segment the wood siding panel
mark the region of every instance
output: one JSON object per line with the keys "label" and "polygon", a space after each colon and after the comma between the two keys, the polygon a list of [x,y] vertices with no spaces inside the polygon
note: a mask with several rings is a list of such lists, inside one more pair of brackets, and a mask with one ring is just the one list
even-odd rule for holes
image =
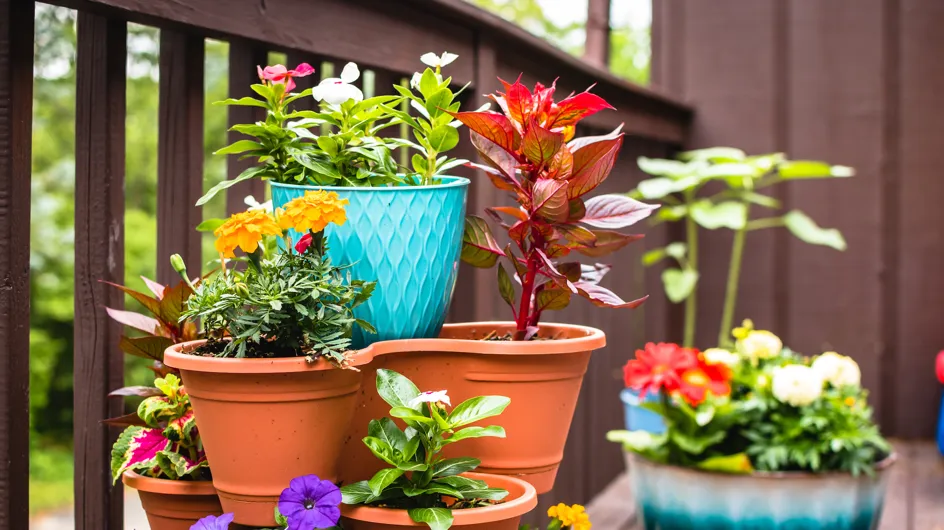
{"label": "wood siding panel", "polygon": [[[244,40],[235,40],[230,43],[229,54],[228,93],[230,98],[259,97],[249,86],[259,82],[256,66],[267,66],[267,52],[264,46]],[[227,214],[231,215],[246,210],[245,197],[250,195],[260,202],[265,201],[265,182],[258,178],[254,178],[239,183],[227,189],[226,196]],[[265,110],[257,107],[239,106],[228,106],[228,118],[229,126],[265,120]],[[252,159],[240,160],[238,155],[227,155],[227,179],[232,180],[245,170],[255,165],[256,161]],[[227,131],[227,140],[231,143],[248,137],[235,131]]]}

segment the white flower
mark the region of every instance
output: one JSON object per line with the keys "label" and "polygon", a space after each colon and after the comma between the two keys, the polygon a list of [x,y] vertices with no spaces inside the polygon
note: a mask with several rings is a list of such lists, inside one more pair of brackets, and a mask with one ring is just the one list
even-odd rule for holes
{"label": "white flower", "polygon": [[839,388],[845,386],[859,386],[861,383],[861,372],[857,363],[849,357],[841,355],[835,352],[826,352],[815,359],[811,366],[822,378],[833,386]]}
{"label": "white flower", "polygon": [[430,52],[423,55],[420,59],[423,63],[431,67],[443,67],[452,63],[459,56],[445,51],[441,56],[438,56],[434,53]]}
{"label": "white flower", "polygon": [[772,388],[773,395],[780,401],[797,407],[806,406],[816,401],[822,395],[823,387],[823,380],[819,374],[810,367],[796,364],[784,366],[776,369],[773,373]]}
{"label": "white flower", "polygon": [[783,347],[781,339],[769,331],[763,330],[752,330],[745,337],[737,341],[738,350],[755,364],[758,359],[768,359],[776,357],[779,355]]}
{"label": "white flower", "polygon": [[249,195],[244,198],[244,203],[249,207],[248,210],[264,210],[273,213],[273,204],[271,200],[267,201],[263,203],[259,203],[253,196]]}
{"label": "white flower", "polygon": [[740,358],[737,354],[721,348],[709,348],[703,352],[704,360],[709,364],[722,364],[730,367],[734,367],[740,362]]}
{"label": "white flower", "polygon": [[344,66],[339,78],[327,78],[321,81],[318,86],[314,87],[311,95],[318,101],[323,101],[332,105],[339,105],[347,101],[352,99],[356,102],[361,102],[364,98],[362,91],[351,83],[355,82],[359,78],[360,73],[356,64],[351,61]]}
{"label": "white flower", "polygon": [[442,390],[440,391],[424,392],[412,399],[409,403],[410,407],[414,407],[421,403],[444,403],[447,405],[451,406],[451,402],[446,390]]}
{"label": "white flower", "polygon": [[419,88],[422,77],[422,73],[417,72],[415,73],[414,73],[411,79],[410,84],[411,88],[418,90]]}

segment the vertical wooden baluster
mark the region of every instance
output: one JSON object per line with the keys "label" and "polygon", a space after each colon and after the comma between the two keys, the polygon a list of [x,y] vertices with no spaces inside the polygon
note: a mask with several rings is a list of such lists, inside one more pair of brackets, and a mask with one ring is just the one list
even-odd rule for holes
{"label": "vertical wooden baluster", "polygon": [[[287,53],[287,62],[286,67],[292,69],[301,63],[308,63],[315,69],[315,73],[309,76],[295,79],[296,87],[292,92],[300,92],[308,88],[312,88],[317,85],[322,77],[322,58],[301,52],[292,50]],[[298,99],[292,103],[291,108],[296,111],[307,110],[316,110],[318,107],[317,103],[311,96]],[[336,71],[333,77],[337,77]]]}
{"label": "vertical wooden baluster", "polygon": [[[230,43],[229,56],[229,98],[239,98],[248,96],[259,97],[249,86],[259,82],[256,66],[266,67],[267,53],[265,48],[257,44],[242,40],[234,40]],[[227,214],[232,214],[246,210],[245,197],[250,195],[260,202],[265,201],[265,185],[261,179],[253,178],[230,187],[227,191]],[[265,109],[245,106],[229,106],[228,111],[229,125],[252,123],[265,119]],[[235,178],[243,171],[257,163],[254,159],[239,160],[239,155],[227,155],[227,178],[231,180]],[[228,131],[228,142],[234,142],[247,137],[235,131]]]}
{"label": "vertical wooden baluster", "polygon": [[592,64],[601,68],[607,69],[609,64],[610,48],[610,20],[611,0],[588,0],[588,13],[586,29],[586,40],[584,58]]}
{"label": "vertical wooden baluster", "polygon": [[116,434],[101,421],[121,413],[121,399],[109,401],[107,393],[123,384],[123,358],[117,344],[123,327],[108,317],[103,307],[123,308],[123,293],[99,281],[124,282],[124,214],[126,50],[127,35],[126,22],[81,12],[78,16],[76,115],[75,262],[74,392],[75,484],[75,528],[85,530],[120,529],[123,525],[122,486],[113,487],[110,472],[110,448]]}
{"label": "vertical wooden baluster", "polygon": [[29,527],[28,495],[29,455],[29,306],[30,200],[34,3],[15,0],[0,0],[0,530],[21,530]]}
{"label": "vertical wooden baluster", "polygon": [[160,81],[158,159],[158,282],[175,283],[178,277],[169,264],[168,257],[174,253],[180,253],[194,275],[202,268],[200,238],[194,227],[201,221],[200,210],[193,205],[203,193],[204,41],[203,37],[162,29],[160,47]]}

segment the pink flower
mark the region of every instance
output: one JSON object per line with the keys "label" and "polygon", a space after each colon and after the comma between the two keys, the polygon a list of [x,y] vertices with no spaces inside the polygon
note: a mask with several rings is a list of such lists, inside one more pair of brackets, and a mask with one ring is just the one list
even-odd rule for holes
{"label": "pink flower", "polygon": [[304,254],[311,244],[313,240],[313,236],[311,232],[308,232],[299,239],[294,248],[300,254]]}
{"label": "pink flower", "polygon": [[284,66],[280,64],[263,68],[257,66],[257,70],[260,80],[275,83],[284,84],[286,94],[296,87],[293,77],[304,77],[313,74],[315,71],[313,67],[307,63],[301,63],[293,70],[289,70]]}
{"label": "pink flower", "polygon": [[422,403],[442,403],[451,406],[451,402],[446,390],[440,390],[442,391],[428,392],[424,392],[412,399],[409,403],[410,408]]}
{"label": "pink flower", "polygon": [[944,385],[944,349],[938,353],[936,360],[936,374],[939,381]]}

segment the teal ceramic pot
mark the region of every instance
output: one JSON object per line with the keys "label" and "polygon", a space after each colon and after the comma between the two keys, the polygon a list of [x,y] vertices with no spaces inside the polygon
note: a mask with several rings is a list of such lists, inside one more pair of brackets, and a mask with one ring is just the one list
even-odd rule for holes
{"label": "teal ceramic pot", "polygon": [[644,530],[873,530],[879,527],[890,466],[895,462],[895,454],[880,463],[874,477],[835,473],[818,474],[804,473],[757,473],[749,475],[733,475],[708,472],[654,463],[631,453],[628,458],[631,469],[631,482],[636,502],[638,518]]}
{"label": "teal ceramic pot", "polygon": [[[377,330],[377,334],[370,334],[356,326],[353,339],[355,349],[383,340],[437,337],[441,328],[452,297],[458,270],[469,180],[461,177],[443,177],[441,185],[362,188],[305,186],[271,183],[273,205],[277,208],[310,190],[334,191],[350,202],[347,208],[347,221],[343,226],[329,225],[325,230],[330,258],[335,265],[350,266],[351,278],[379,282],[370,300],[355,310],[355,316],[371,323]],[[289,231],[294,244],[300,234]]]}

